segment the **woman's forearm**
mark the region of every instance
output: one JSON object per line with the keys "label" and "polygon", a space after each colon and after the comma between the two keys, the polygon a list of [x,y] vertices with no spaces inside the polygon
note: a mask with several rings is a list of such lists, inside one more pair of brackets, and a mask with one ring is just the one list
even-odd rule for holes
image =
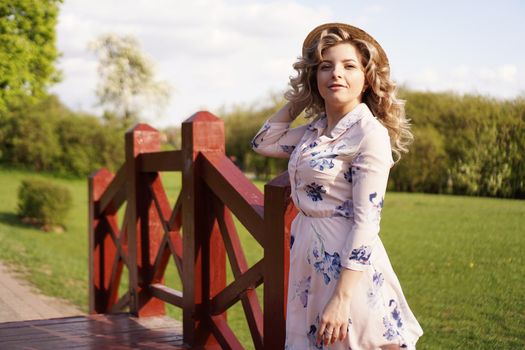
{"label": "woman's forearm", "polygon": [[269,122],[291,122],[296,119],[307,106],[307,102],[297,102],[293,103],[288,101],[283,107],[272,116],[269,120]]}
{"label": "woman's forearm", "polygon": [[351,298],[352,292],[362,276],[363,272],[361,271],[351,270],[346,268],[342,268],[337,284],[334,291],[334,296],[338,296],[344,298]]}
{"label": "woman's forearm", "polygon": [[298,115],[293,115],[292,108],[292,104],[288,101],[285,105],[269,118],[268,122],[285,122],[289,123],[293,121],[297,116]]}

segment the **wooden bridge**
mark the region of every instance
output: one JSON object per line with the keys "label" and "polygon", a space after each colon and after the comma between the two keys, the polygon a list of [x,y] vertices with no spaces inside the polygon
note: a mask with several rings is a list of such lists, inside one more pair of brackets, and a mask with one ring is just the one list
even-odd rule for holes
{"label": "wooden bridge", "polygon": [[[241,302],[255,349],[284,349],[287,276],[289,253],[289,226],[296,212],[289,198],[290,190],[287,174],[283,174],[265,185],[264,196],[225,155],[224,123],[209,112],[198,112],[182,124],[182,148],[175,151],[160,151],[160,133],[146,124],[139,124],[125,134],[126,162],[115,175],[103,168],[89,177],[89,316],[39,321],[0,324],[0,349],[70,348],[103,349],[244,349],[228,322],[227,311],[234,303]],[[265,256],[252,266],[248,265],[233,219],[233,214],[263,248]],[[160,177],[160,172],[182,172],[182,188],[174,206],[170,205]],[[182,292],[165,285],[166,268],[171,257],[174,261],[182,284]],[[182,309],[182,328],[165,315],[166,302]],[[126,291],[119,295],[124,267],[129,278]],[[227,285],[226,272],[227,255],[235,280]],[[264,282],[263,312],[255,289]],[[120,228],[117,213],[125,203],[124,217]]]}

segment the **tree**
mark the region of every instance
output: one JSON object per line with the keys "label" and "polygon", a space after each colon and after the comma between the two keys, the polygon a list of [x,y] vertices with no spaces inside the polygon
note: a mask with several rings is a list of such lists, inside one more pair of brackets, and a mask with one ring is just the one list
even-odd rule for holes
{"label": "tree", "polygon": [[0,115],[8,109],[19,104],[24,100],[33,102],[45,95],[49,85],[59,80],[59,73],[54,66],[58,53],[55,44],[55,28],[61,0],[10,0],[0,2]]}
{"label": "tree", "polygon": [[169,85],[163,81],[156,81],[153,63],[142,51],[137,40],[131,36],[121,36],[113,34],[103,34],[90,44],[90,48],[98,56],[99,62],[98,66],[99,80],[96,93],[100,104],[109,108],[108,115],[113,114],[123,119],[124,123],[129,124],[137,120],[142,110],[148,105],[160,107],[165,106],[169,99]]}

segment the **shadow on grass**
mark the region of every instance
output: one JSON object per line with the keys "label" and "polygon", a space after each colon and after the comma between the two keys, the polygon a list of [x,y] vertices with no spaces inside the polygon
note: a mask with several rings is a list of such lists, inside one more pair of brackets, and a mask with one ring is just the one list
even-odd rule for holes
{"label": "shadow on grass", "polygon": [[27,224],[24,224],[17,215],[11,212],[0,212],[0,223],[20,228],[29,229],[36,229],[35,227]]}
{"label": "shadow on grass", "polygon": [[43,225],[38,222],[36,222],[29,220],[26,222],[14,213],[10,212],[0,212],[0,223],[2,223],[14,227],[41,232],[61,233],[65,232],[65,228],[60,225]]}

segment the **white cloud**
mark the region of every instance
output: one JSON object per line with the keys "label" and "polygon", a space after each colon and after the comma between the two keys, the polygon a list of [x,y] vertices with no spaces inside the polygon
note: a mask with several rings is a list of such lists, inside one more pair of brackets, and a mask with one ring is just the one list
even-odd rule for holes
{"label": "white cloud", "polygon": [[395,77],[410,88],[432,91],[455,91],[461,93],[469,93],[484,94],[502,98],[512,98],[524,92],[525,90],[524,86],[519,84],[525,77],[516,64],[507,64],[491,66],[478,66],[462,64],[450,69],[435,67],[429,67],[413,75],[408,75],[404,77]]}
{"label": "white cloud", "polygon": [[501,81],[508,82],[512,83],[512,82],[516,81],[518,70],[516,66],[511,64],[505,64],[507,65],[499,66],[497,69],[497,73],[498,77]]}
{"label": "white cloud", "polygon": [[496,71],[492,68],[489,68],[483,67],[485,68],[481,68],[478,74],[479,78],[483,79],[481,80],[494,81],[497,77]]}
{"label": "white cloud", "polygon": [[201,0],[189,2],[177,2],[169,0],[104,1],[100,0],[76,0],[66,2],[62,5],[58,28],[58,47],[64,53],[59,65],[63,71],[65,80],[53,89],[72,107],[82,106],[89,109],[93,105],[96,80],[96,67],[94,55],[87,50],[88,43],[103,33],[112,32],[137,36],[145,51],[157,65],[158,79],[167,80],[174,88],[172,101],[165,114],[163,123],[180,122],[200,107],[214,109],[224,104],[252,101],[265,95],[270,89],[283,89],[292,71],[291,65],[299,54],[304,35],[314,26],[331,19],[332,14],[326,7],[304,5],[294,1],[251,1]]}
{"label": "white cloud", "polygon": [[439,76],[438,72],[434,69],[430,68],[426,68],[417,75],[416,80],[417,81],[421,84],[434,84],[438,82],[439,80]]}
{"label": "white cloud", "polygon": [[515,82],[518,74],[518,69],[516,65],[510,64],[501,65],[496,67],[485,67],[481,69],[478,74],[481,79],[486,80],[490,82],[502,82],[511,83]]}
{"label": "white cloud", "polygon": [[471,72],[470,67],[466,65],[459,65],[452,70],[454,75],[457,79],[463,79],[467,77]]}

